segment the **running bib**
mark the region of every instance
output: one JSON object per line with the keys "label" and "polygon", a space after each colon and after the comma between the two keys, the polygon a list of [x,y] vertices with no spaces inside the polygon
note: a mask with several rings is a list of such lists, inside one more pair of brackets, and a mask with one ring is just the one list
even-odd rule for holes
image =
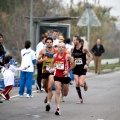
{"label": "running bib", "polygon": [[56,68],[59,70],[64,70],[64,63],[63,62],[59,62],[56,64]]}
{"label": "running bib", "polygon": [[46,63],[46,70],[49,71],[50,69],[50,63]]}
{"label": "running bib", "polygon": [[82,59],[83,58],[75,58],[75,63],[76,65],[80,65],[83,64]]}

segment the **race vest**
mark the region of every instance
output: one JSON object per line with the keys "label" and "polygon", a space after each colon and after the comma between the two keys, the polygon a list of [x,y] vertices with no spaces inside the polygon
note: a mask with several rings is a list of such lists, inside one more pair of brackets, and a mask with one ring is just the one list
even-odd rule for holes
{"label": "race vest", "polygon": [[42,71],[42,73],[48,73],[50,70],[50,65],[53,59],[53,55],[56,53],[55,49],[53,54],[52,54],[47,51],[49,50],[46,50],[46,55],[43,57],[47,57],[47,60],[43,62]]}

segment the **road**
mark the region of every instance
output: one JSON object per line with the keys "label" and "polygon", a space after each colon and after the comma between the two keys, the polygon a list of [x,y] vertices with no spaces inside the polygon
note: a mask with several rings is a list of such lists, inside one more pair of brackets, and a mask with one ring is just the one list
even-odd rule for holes
{"label": "road", "polygon": [[76,104],[76,102],[78,98],[75,88],[75,84],[70,86],[69,95],[65,98],[65,102],[61,102],[61,109],[62,115],[60,116],[55,116],[54,113],[56,109],[54,97],[53,93],[53,98],[51,104],[51,108],[50,112],[46,112],[45,109],[44,99],[46,94],[44,93],[46,92],[40,93],[38,93],[34,92],[34,97],[32,98],[25,98],[14,97],[9,101],[5,101],[4,103],[0,103],[0,120],[119,120],[120,118],[120,113],[119,115],[120,107],[120,93],[119,95],[120,89],[120,71],[115,71],[117,72],[107,73],[108,74],[95,75],[95,74],[89,77],[87,77],[87,83],[89,87],[88,91],[86,93],[82,88],[82,91],[84,102],[83,104]]}

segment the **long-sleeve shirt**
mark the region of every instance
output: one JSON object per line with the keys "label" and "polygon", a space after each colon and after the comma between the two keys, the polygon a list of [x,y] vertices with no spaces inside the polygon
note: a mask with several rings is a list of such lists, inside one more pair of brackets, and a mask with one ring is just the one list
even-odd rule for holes
{"label": "long-sleeve shirt", "polygon": [[36,47],[36,60],[38,57],[40,52],[44,47],[45,49],[45,44],[42,43],[44,42],[40,42]]}
{"label": "long-sleeve shirt", "polygon": [[34,63],[35,65],[34,61],[36,61],[35,51],[34,51],[30,48],[27,49],[25,48],[21,50],[21,58],[22,56],[21,68],[28,67],[29,65],[29,68],[25,70],[21,70],[23,71],[28,72],[33,72],[34,70]]}

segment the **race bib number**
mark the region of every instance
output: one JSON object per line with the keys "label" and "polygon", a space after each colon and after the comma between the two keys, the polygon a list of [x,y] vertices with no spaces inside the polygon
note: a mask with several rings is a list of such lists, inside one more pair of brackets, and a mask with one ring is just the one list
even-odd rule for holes
{"label": "race bib number", "polygon": [[75,58],[75,63],[76,65],[80,65],[83,64],[82,59],[83,58]]}
{"label": "race bib number", "polygon": [[59,70],[64,70],[64,63],[62,62],[60,62],[56,64],[56,68]]}

